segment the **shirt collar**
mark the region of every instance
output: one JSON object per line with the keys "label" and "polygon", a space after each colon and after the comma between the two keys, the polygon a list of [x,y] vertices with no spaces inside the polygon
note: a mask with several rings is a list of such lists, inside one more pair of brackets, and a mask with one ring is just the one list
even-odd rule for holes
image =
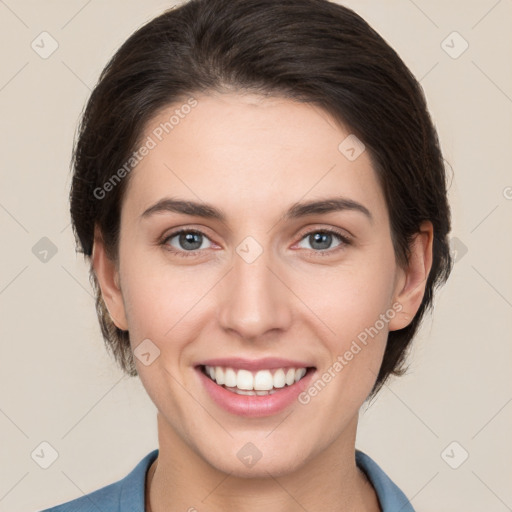
{"label": "shirt collar", "polygon": [[[356,449],[355,453],[356,463],[359,468],[364,471],[375,490],[382,510],[382,512],[414,512],[412,505],[405,495],[373,459],[363,452]],[[146,475],[149,468],[154,461],[158,456],[159,450],[155,449],[144,457],[130,473],[123,479],[120,493],[119,506],[119,512],[145,512],[145,491]]]}

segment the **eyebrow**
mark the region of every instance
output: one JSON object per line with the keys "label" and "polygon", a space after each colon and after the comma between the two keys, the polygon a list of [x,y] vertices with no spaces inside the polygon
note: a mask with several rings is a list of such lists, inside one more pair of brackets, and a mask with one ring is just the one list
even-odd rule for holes
{"label": "eyebrow", "polygon": [[[372,224],[373,217],[370,211],[363,205],[353,200],[342,197],[334,197],[320,200],[315,200],[304,202],[298,202],[294,204],[285,212],[284,217],[287,220],[295,219],[315,214],[324,214],[341,211],[354,211],[359,212],[365,215]],[[148,208],[142,213],[141,218],[146,218],[158,213],[172,212],[187,215],[200,217],[217,220],[226,224],[227,217],[221,210],[207,203],[203,203],[187,200],[183,200],[171,198],[163,198]]]}

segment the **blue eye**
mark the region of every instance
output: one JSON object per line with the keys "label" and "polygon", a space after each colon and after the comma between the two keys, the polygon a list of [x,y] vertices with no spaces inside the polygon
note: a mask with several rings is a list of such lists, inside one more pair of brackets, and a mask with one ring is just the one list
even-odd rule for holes
{"label": "blue eye", "polygon": [[[317,252],[326,252],[331,253],[335,251],[336,249],[350,244],[350,240],[345,236],[338,232],[333,230],[318,230],[307,233],[301,240],[301,241],[305,240],[309,242],[311,249]],[[334,239],[337,238],[340,242],[335,246],[334,250],[330,250]]]}
{"label": "blue eye", "polygon": [[[168,251],[181,257],[190,257],[197,256],[200,251],[209,247],[203,244],[207,241],[211,242],[207,235],[200,231],[183,229],[172,233],[165,237],[161,243]],[[305,247],[317,255],[324,256],[331,255],[336,252],[351,244],[351,240],[343,234],[335,230],[323,230],[317,229],[307,233],[301,238],[301,242],[306,240],[310,243],[310,248]],[[335,239],[339,240],[338,244],[332,248],[332,244]]]}
{"label": "blue eye", "polygon": [[[170,247],[170,251],[181,256],[194,256],[198,250],[204,249],[203,243],[205,239],[209,240],[203,232],[192,230],[182,230],[172,233],[163,240],[163,245]],[[176,245],[171,243],[172,239],[177,239],[178,248],[176,250]]]}

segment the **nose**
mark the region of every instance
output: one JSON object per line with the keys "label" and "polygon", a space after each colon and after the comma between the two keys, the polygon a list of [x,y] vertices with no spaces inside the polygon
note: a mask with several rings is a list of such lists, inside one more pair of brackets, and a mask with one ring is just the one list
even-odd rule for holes
{"label": "nose", "polygon": [[273,331],[283,331],[288,329],[292,318],[291,301],[293,295],[286,285],[286,280],[282,270],[272,259],[269,251],[264,251],[255,261],[249,262],[235,252],[232,267],[221,283],[218,316],[219,323],[224,330],[236,333],[239,337],[254,341]]}

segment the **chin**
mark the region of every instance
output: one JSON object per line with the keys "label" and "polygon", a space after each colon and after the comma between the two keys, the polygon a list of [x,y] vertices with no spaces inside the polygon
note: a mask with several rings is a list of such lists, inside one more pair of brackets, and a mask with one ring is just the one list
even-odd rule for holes
{"label": "chin", "polygon": [[303,445],[300,451],[300,456],[295,448],[296,444],[291,442],[288,446],[290,449],[287,453],[267,447],[267,449],[260,450],[253,444],[248,442],[241,445],[241,448],[233,450],[231,457],[219,454],[212,458],[210,453],[205,458],[206,462],[217,470],[234,477],[243,478],[269,478],[269,476],[277,477],[287,475],[303,467],[307,461]]}

